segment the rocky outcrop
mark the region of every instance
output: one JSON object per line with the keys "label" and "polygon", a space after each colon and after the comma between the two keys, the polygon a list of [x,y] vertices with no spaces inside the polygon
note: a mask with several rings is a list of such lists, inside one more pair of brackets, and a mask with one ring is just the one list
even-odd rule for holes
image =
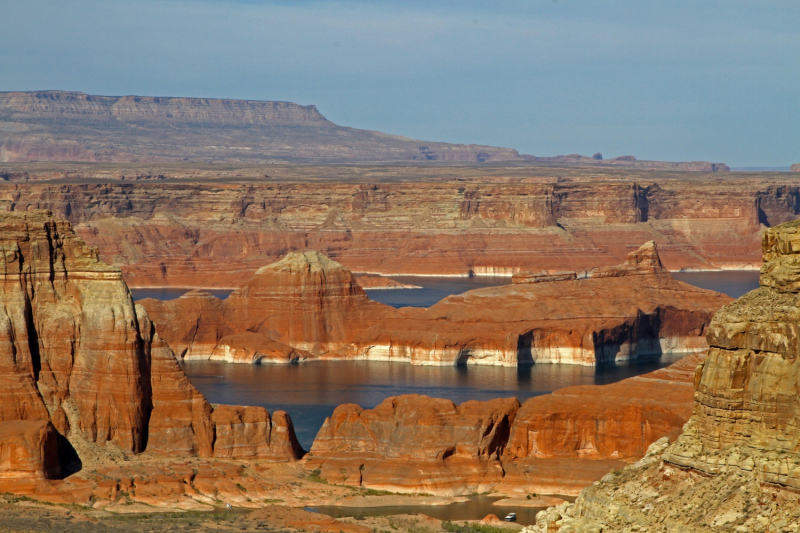
{"label": "rocky outcrop", "polygon": [[[227,299],[221,301],[205,291],[192,291],[173,301],[146,300],[142,302],[164,326],[161,331],[182,357],[190,359],[219,359],[234,362],[254,362],[255,353],[260,352],[267,355],[261,362],[298,362],[310,353],[319,354],[334,351],[348,345],[362,330],[391,317],[393,310],[368,298],[348,269],[317,252],[290,252],[282,260],[259,269],[250,280],[233,291]],[[244,357],[228,356],[243,353]]]}
{"label": "rocky outcrop", "polygon": [[800,346],[800,315],[798,308],[800,285],[800,222],[791,222],[766,231],[763,242],[764,265],[762,269],[760,288],[727,305],[715,315],[708,332],[709,354],[698,376],[694,414],[682,438],[669,452],[668,461],[714,476],[731,467],[757,473],[759,481],[800,490]]}
{"label": "rocky outcrop", "polygon": [[393,279],[381,276],[373,276],[364,275],[356,277],[356,282],[365,290],[388,290],[411,289],[420,289],[423,287],[414,285],[402,283]]}
{"label": "rocky outcrop", "polygon": [[[348,269],[316,252],[293,252],[277,263],[261,268],[254,277],[222,301],[203,291],[194,291],[172,301],[142,300],[142,304],[162,327],[161,332],[181,357],[252,363],[255,342],[266,346],[270,339],[287,347],[271,361],[299,362],[303,356],[291,357],[291,350],[331,359],[358,359],[400,361],[429,365],[478,364],[513,366],[537,362],[591,365],[670,353],[691,353],[705,348],[704,331],[714,311],[730,298],[673,280],[662,268],[654,245],[648,244],[630,255],[629,262],[611,271],[613,275],[571,280],[513,284],[476,290],[444,299],[430,308],[394,308],[370,301]],[[242,352],[243,357],[220,356]]]}
{"label": "rocky outcrop", "polygon": [[537,283],[560,281],[569,281],[576,280],[578,276],[576,272],[570,272],[567,271],[563,272],[517,272],[512,275],[512,284]]}
{"label": "rocky outcrop", "polygon": [[792,222],[770,229],[764,236],[761,287],[719,310],[708,329],[709,356],[696,370],[693,414],[675,444],[657,443],[643,460],[621,472],[609,474],[599,483],[583,492],[574,506],[565,506],[543,513],[534,531],[587,531],[591,530],[616,531],[650,528],[673,531],[794,531],[800,528],[797,499],[800,482],[800,374],[798,365],[800,316],[797,311],[800,273],[794,268],[800,255],[800,223]]}
{"label": "rocky outcrop", "polygon": [[468,401],[457,406],[452,401],[416,395],[389,397],[374,409],[365,410],[353,403],[337,407],[332,416],[326,419],[315,440],[306,463],[307,469],[318,469],[322,478],[333,482],[399,492],[417,492],[455,495],[487,492],[501,480],[503,471],[499,461],[519,404],[514,398],[485,401]]}
{"label": "rocky outcrop", "polygon": [[410,395],[389,398],[372,410],[352,404],[340,405],[323,424],[306,459],[305,468],[325,480],[334,483],[384,490],[451,495],[490,491],[516,496],[534,493],[576,494],[614,468],[621,468],[643,456],[649,445],[661,439],[675,439],[691,414],[694,371],[703,354],[694,354],[664,369],[606,386],[570,387],[527,400],[521,407],[516,399],[465,402],[458,406],[448,400]]}
{"label": "rocky outcrop", "polygon": [[800,172],[800,163],[796,163],[791,165],[790,170],[792,172]]}
{"label": "rocky outcrop", "polygon": [[636,250],[628,254],[625,262],[621,265],[594,269],[589,272],[589,276],[594,278],[631,276],[642,275],[649,276],[668,275],[668,271],[663,266],[657,251],[655,241],[649,241]]}
{"label": "rocky outcrop", "polygon": [[[721,182],[696,182],[687,178],[659,180],[656,185],[637,175],[590,182],[578,169],[561,169],[562,182],[543,172],[501,168],[444,167],[424,173],[416,167],[380,168],[397,182],[352,183],[372,177],[376,172],[360,167],[270,167],[269,183],[265,183],[263,166],[213,170],[178,167],[61,167],[49,170],[19,166],[19,172],[0,167],[0,197],[0,211],[47,209],[72,222],[79,236],[102,251],[104,260],[121,268],[131,287],[234,287],[248,280],[257,269],[294,250],[315,249],[357,272],[396,274],[470,275],[573,270],[582,273],[591,268],[619,264],[642,242],[656,240],[664,266],[670,270],[759,267],[762,228],[796,219],[800,211],[799,184],[787,178],[731,178]],[[94,182],[47,184],[13,182],[41,178]],[[318,181],[316,176],[332,174],[337,181]],[[161,182],[183,177],[192,183]],[[139,179],[152,179],[158,183],[127,183]]]}
{"label": "rocky outcrop", "polygon": [[303,451],[296,438],[291,420],[285,412],[276,411],[272,418],[263,407],[217,406],[214,410],[211,419],[215,428],[214,457],[264,459],[283,460],[302,457]]}
{"label": "rocky outcrop", "polygon": [[[51,425],[79,450],[98,446],[129,453],[148,451],[190,455],[209,456],[219,453],[236,456],[242,448],[244,455],[286,460],[297,458],[299,449],[284,414],[274,413],[272,422],[264,411],[234,422],[225,407],[214,409],[186,378],[170,348],[159,336],[143,307],[135,305],[118,269],[99,261],[96,249],[84,245],[68,224],[43,211],[0,214],[0,409],[0,422],[22,421],[49,429]],[[229,452],[225,439],[216,438],[224,433],[235,446]]]}
{"label": "rocky outcrop", "polygon": [[584,488],[614,468],[618,469],[642,457],[651,444],[665,437],[674,442],[691,415],[695,367],[703,360],[705,353],[688,356],[667,368],[604,386],[584,386],[570,387],[527,400],[518,411],[502,458],[505,476],[498,490],[505,492],[577,495]]}
{"label": "rocky outcrop", "polygon": [[62,91],[0,92],[0,120],[6,126],[0,130],[0,162],[35,161],[112,161],[116,162],[165,161],[228,162],[249,161],[259,164],[266,160],[275,161],[467,161],[518,160],[517,150],[487,146],[426,142],[369,131],[337,126],[323,117],[314,105],[304,106],[288,102],[135,96],[109,97]]}
{"label": "rocky outcrop", "polygon": [[0,491],[22,493],[34,491],[41,480],[61,477],[58,443],[56,430],[48,421],[40,419],[18,420],[0,422]]}

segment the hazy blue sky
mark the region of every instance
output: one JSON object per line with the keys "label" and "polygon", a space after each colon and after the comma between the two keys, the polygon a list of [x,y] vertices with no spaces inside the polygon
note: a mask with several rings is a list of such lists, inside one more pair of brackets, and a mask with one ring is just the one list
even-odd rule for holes
{"label": "hazy blue sky", "polygon": [[291,101],[316,105],[325,116],[338,124],[433,140],[506,146],[537,155],[602,152],[606,157],[631,154],[641,159],[722,161],[734,166],[784,166],[800,161],[800,1],[628,0],[423,1],[407,0],[344,1],[86,0],[0,0],[0,90],[62,89],[109,95],[197,96]]}

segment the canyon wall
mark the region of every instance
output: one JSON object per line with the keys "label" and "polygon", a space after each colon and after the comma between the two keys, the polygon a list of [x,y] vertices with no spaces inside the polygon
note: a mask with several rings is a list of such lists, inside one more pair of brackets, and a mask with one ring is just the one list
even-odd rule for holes
{"label": "canyon wall", "polygon": [[671,531],[796,531],[800,526],[798,494],[800,487],[800,385],[798,296],[800,283],[800,222],[792,222],[767,230],[763,240],[763,261],[760,287],[719,310],[708,329],[709,355],[697,369],[694,381],[695,392],[692,416],[674,445],[658,445],[648,452],[647,457],[629,468],[610,474],[583,492],[574,506],[565,505],[542,514],[532,532],[605,530],[609,531],[654,530]]}
{"label": "canyon wall", "polygon": [[583,271],[592,267],[619,264],[629,252],[648,240],[657,241],[664,264],[670,271],[685,268],[755,268],[758,264],[762,228],[795,219],[800,212],[800,185],[766,180],[695,181],[670,180],[644,185],[622,181],[595,182],[584,179],[579,182],[549,183],[494,183],[486,181],[403,183],[355,183],[331,182],[270,184],[200,183],[15,184],[0,182],[0,210],[47,209],[72,222],[80,237],[102,250],[104,260],[122,269],[127,282],[134,287],[234,287],[248,280],[256,270],[293,250],[317,250],[357,272],[392,274],[509,275],[518,271]]}
{"label": "canyon wall", "polygon": [[317,252],[291,252],[280,261],[264,267],[223,301],[204,291],[192,291],[176,299],[164,301],[149,299],[140,302],[161,326],[161,333],[181,357],[246,363],[261,362],[298,362],[308,357],[400,361],[423,365],[477,364],[511,366],[536,363],[558,363],[586,365],[705,350],[705,328],[716,310],[731,299],[721,294],[704,290],[674,280],[662,266],[654,243],[650,242],[630,254],[624,264],[590,271],[590,278],[533,283],[519,283],[475,290],[448,297],[429,308],[396,309],[370,300],[347,268]]}
{"label": "canyon wall", "polygon": [[[119,270],[100,261],[96,249],[84,244],[68,224],[43,211],[0,214],[0,419],[1,433],[13,433],[20,421],[44,422],[61,436],[59,453],[109,447],[129,454],[147,451],[189,455],[259,457],[286,460],[297,458],[300,451],[286,414],[277,413],[271,418],[262,408],[241,413],[232,408],[212,407],[187,379],[168,345],[161,339],[143,307],[135,305]],[[48,464],[54,457],[42,452],[38,455]],[[41,436],[50,430],[39,428]]]}

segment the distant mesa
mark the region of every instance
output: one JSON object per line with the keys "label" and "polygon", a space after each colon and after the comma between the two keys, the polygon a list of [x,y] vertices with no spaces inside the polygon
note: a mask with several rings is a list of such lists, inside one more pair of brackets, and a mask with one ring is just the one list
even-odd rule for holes
{"label": "distant mesa", "polygon": [[626,166],[645,169],[653,169],[683,171],[714,172],[730,171],[730,167],[723,163],[714,163],[701,161],[683,162],[672,162],[639,160],[631,155],[620,156],[612,159],[604,160],[602,154],[597,153],[590,157],[579,154],[575,154],[541,157],[529,155],[521,155],[519,159],[540,162],[590,164],[616,166]]}
{"label": "distant mesa", "polygon": [[548,158],[521,155],[515,149],[481,145],[423,141],[372,131],[339,126],[328,120],[312,105],[305,106],[288,102],[177,97],[129,96],[99,96],[67,91],[35,91],[31,92],[0,92],[0,162],[18,163],[48,161],[146,163],[159,162],[233,163],[316,162],[444,162],[479,163],[498,161],[554,162],[627,165],[649,168],[714,171],[727,169],[726,165],[701,162],[683,163],[645,162],[622,158],[606,161],[577,154]]}
{"label": "distant mesa", "polygon": [[791,165],[790,170],[792,172],[800,172],[800,163],[796,163],[796,164]]}

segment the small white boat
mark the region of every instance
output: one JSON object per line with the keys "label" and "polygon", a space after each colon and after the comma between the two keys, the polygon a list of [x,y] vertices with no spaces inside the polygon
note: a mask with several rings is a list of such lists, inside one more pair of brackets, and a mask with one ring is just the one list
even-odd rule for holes
{"label": "small white boat", "polygon": [[517,519],[516,514],[517,513],[509,513],[509,514],[505,516],[504,520],[508,522],[516,522]]}

